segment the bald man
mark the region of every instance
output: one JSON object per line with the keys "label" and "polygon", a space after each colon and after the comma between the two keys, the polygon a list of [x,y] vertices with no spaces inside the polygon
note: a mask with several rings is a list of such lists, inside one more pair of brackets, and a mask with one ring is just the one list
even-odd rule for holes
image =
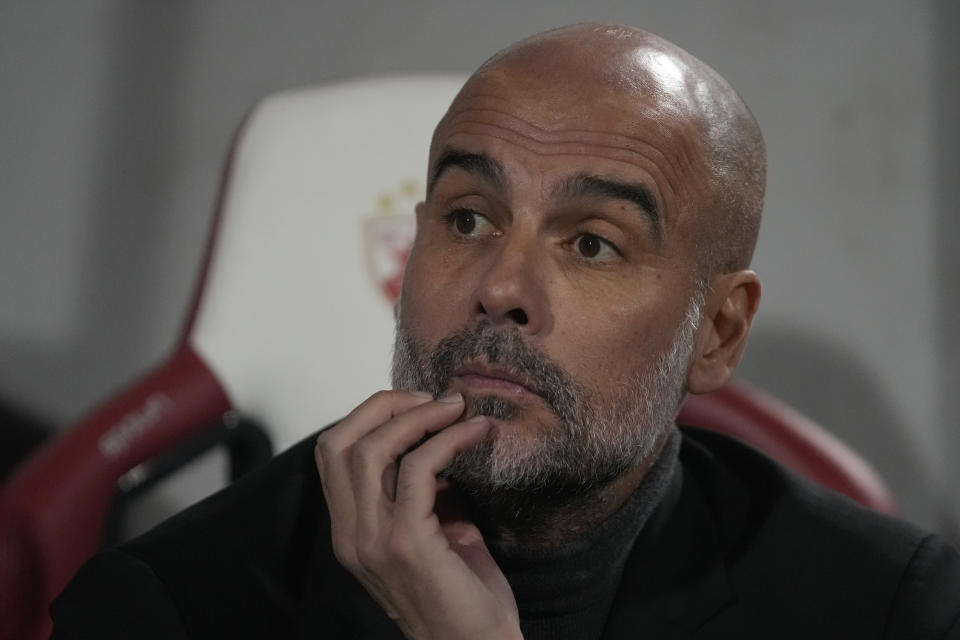
{"label": "bald man", "polygon": [[579,25],[535,36],[498,53],[472,75],[436,128],[431,147],[426,199],[417,207],[417,230],[398,307],[392,390],[376,393],[312,442],[296,446],[261,471],[118,550],[103,553],[86,566],[54,606],[55,637],[576,638],[960,638],[960,558],[948,544],[801,481],[750,449],[719,435],[675,428],[674,420],[684,394],[714,391],[726,383],[739,362],[760,296],[760,283],[749,267],[762,209],[765,163],[762,136],[747,107],[717,73],[674,45],[643,31],[617,25]]}

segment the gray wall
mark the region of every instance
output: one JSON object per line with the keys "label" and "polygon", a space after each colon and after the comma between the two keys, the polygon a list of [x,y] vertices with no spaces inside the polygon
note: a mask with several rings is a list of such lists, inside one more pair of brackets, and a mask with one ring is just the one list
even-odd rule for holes
{"label": "gray wall", "polygon": [[948,40],[950,25],[960,24],[955,2],[895,0],[756,2],[745,0],[604,1],[506,2],[144,2],[66,1],[35,3],[6,1],[0,8],[0,395],[40,415],[65,425],[123,382],[161,358],[177,335],[197,268],[224,152],[236,124],[255,99],[277,89],[358,74],[399,70],[470,70],[499,47],[537,30],[579,20],[612,19],[644,26],[673,40],[712,64],[742,92],[767,134],[770,165],[768,206],[755,263],[765,285],[763,303],[742,376],[797,405],[866,454],[890,481],[908,517],[940,530],[950,530],[958,501],[948,488],[960,477],[951,461],[960,451],[951,401],[960,381],[956,239],[960,238],[952,188],[957,181],[957,45]]}

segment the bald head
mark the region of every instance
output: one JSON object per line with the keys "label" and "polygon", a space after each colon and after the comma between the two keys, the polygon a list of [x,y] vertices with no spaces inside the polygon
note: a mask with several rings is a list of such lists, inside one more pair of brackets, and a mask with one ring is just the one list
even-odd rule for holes
{"label": "bald head", "polygon": [[[759,279],[746,269],[756,234],[763,183],[763,152],[759,132],[744,104],[717,74],[682,50],[642,31],[604,25],[582,25],[545,33],[514,45],[485,62],[465,84],[438,125],[432,141],[426,198],[417,208],[417,233],[406,264],[398,323],[398,353],[409,353],[403,372],[446,362],[436,384],[399,381],[401,387],[463,391],[468,414],[490,415],[494,422],[477,459],[452,477],[485,503],[493,496],[482,487],[510,487],[511,495],[537,495],[530,482],[561,495],[619,487],[606,505],[616,508],[634,489],[665,440],[684,392],[707,393],[725,384],[739,361],[759,298]],[[573,416],[546,398],[560,397],[599,413]],[[516,518],[516,504],[505,504],[492,521]],[[552,445],[567,439],[569,456]],[[468,480],[471,469],[482,469],[477,481]]]}
{"label": "bald head", "polygon": [[[669,155],[675,142],[682,143],[682,152],[668,159],[678,171],[671,185],[683,207],[687,208],[696,262],[703,276],[746,268],[750,263],[760,222],[765,182],[765,152],[761,133],[750,111],[729,84],[710,67],[677,46],[650,33],[627,26],[602,24],[584,24],[555,29],[523,40],[492,56],[471,76],[437,130],[465,103],[494,86],[521,87],[526,97],[559,122],[583,121],[585,130],[598,109],[613,110],[657,130],[658,137],[643,142]],[[547,133],[554,125],[549,117],[538,122]],[[695,191],[702,196],[694,199],[684,195]]]}

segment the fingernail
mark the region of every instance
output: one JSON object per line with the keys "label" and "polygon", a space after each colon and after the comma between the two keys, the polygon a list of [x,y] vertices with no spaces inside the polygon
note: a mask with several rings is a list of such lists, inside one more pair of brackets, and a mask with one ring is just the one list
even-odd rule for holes
{"label": "fingernail", "polygon": [[422,391],[411,391],[410,394],[418,398],[427,399],[433,399],[433,395],[430,393]]}
{"label": "fingernail", "polygon": [[473,423],[488,422],[488,416],[481,414],[479,414],[471,418],[466,421],[468,423]]}
{"label": "fingernail", "polygon": [[450,403],[457,403],[462,402],[463,398],[460,393],[454,393],[442,397],[438,399],[439,402]]}

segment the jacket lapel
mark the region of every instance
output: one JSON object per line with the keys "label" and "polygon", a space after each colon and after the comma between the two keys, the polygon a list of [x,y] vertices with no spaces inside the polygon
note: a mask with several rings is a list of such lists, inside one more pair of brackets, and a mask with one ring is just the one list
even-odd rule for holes
{"label": "jacket lapel", "polygon": [[679,464],[664,501],[638,537],[624,570],[624,575],[603,636],[605,640],[636,638],[678,639],[694,637],[701,626],[735,601],[724,564],[724,533],[713,517],[709,498],[686,468]]}

